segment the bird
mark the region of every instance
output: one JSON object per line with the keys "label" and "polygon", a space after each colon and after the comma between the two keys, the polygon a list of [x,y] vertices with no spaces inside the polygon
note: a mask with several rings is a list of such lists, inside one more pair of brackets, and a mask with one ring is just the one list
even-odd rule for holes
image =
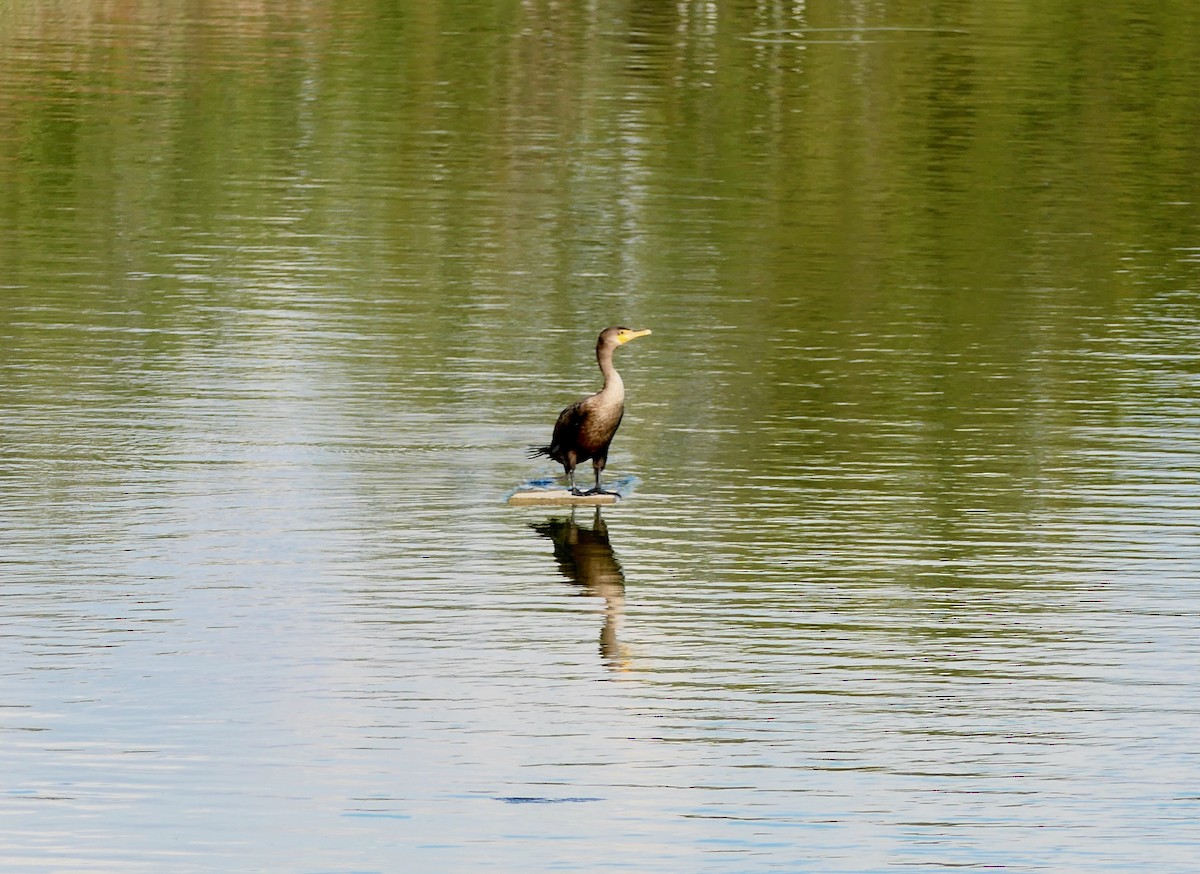
{"label": "bird", "polygon": [[[616,494],[602,490],[601,474],[606,464],[609,447],[623,417],[625,392],[623,382],[613,363],[613,353],[619,346],[652,333],[649,329],[635,330],[622,326],[611,326],[600,332],[596,347],[596,358],[605,382],[601,390],[566,407],[558,416],[549,446],[530,447],[529,458],[548,457],[563,465],[571,495]],[[595,487],[584,493],[575,484],[575,469],[577,464],[591,459],[595,474]]]}

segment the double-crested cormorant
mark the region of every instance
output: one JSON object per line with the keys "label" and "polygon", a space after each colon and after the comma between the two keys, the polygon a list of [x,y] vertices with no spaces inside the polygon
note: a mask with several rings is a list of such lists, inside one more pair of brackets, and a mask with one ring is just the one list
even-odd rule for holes
{"label": "double-crested cormorant", "polygon": [[[599,336],[596,349],[597,362],[604,377],[604,385],[600,391],[569,406],[560,413],[554,428],[550,446],[530,448],[529,457],[547,456],[562,464],[568,479],[570,491],[574,494],[612,494],[601,489],[601,473],[605,466],[609,447],[622,419],[624,410],[624,384],[612,361],[614,349],[628,341],[651,334],[650,330],[634,330],[619,326],[606,328]],[[586,493],[580,491],[575,485],[575,470],[577,463],[592,459],[595,475],[595,487]]]}

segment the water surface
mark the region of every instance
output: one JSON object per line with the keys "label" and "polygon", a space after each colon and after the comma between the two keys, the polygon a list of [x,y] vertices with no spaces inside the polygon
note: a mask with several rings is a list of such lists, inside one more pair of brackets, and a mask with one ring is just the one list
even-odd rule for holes
{"label": "water surface", "polygon": [[[929,871],[1191,871],[1197,854],[1200,544],[1200,201],[1198,16],[1183,2],[1081,10],[1067,4],[573,4],[475,3],[19,4],[0,11],[0,867],[14,871]],[[655,331],[618,352],[630,406],[609,462],[632,496],[602,513],[510,509],[503,496],[555,467],[525,458],[567,402],[599,385],[591,351],[599,329],[616,322]]]}

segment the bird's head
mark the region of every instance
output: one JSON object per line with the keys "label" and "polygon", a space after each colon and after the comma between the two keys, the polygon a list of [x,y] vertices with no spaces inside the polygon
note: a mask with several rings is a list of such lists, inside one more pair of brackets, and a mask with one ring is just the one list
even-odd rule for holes
{"label": "bird's head", "polygon": [[652,333],[650,329],[636,330],[621,326],[608,327],[599,337],[601,344],[610,344],[614,346],[619,346],[637,338],[649,335]]}

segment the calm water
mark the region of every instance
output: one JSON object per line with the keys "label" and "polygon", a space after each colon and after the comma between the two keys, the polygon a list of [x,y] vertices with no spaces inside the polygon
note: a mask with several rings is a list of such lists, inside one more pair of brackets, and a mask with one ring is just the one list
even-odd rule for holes
{"label": "calm water", "polygon": [[[1067,4],[484,2],[76,2],[0,5],[0,868],[6,871],[585,872],[1194,871],[1200,848],[1200,18],[1192,3]],[[564,404],[599,384],[591,351],[598,330],[616,322],[655,331],[617,354],[630,402],[609,466],[633,497],[602,514],[510,509],[504,496],[554,465],[524,458]]]}

